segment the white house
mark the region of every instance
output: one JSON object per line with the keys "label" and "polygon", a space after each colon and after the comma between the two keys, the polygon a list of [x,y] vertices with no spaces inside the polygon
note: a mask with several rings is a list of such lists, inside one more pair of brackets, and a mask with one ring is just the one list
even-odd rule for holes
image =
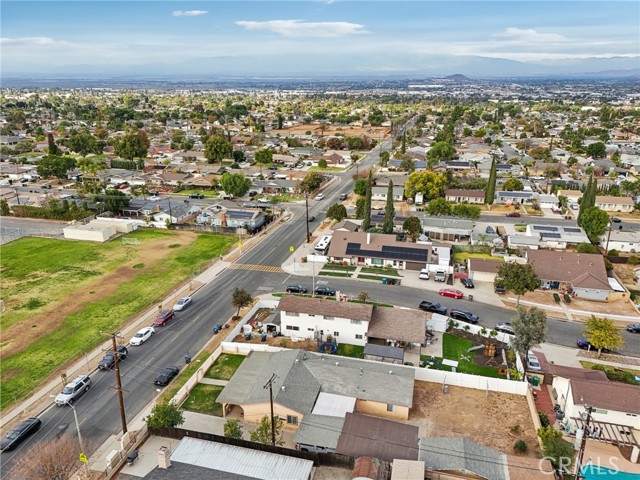
{"label": "white house", "polygon": [[595,206],[596,206],[605,211],[610,212],[632,212],[634,209],[634,200],[630,197],[599,196],[596,196]]}
{"label": "white house", "polygon": [[635,231],[630,232],[615,230],[611,229],[610,236],[608,231],[603,234],[600,238],[600,245],[604,246],[608,246],[608,250],[617,250],[620,252],[636,253],[640,252],[640,232]]}
{"label": "white house", "polygon": [[281,330],[284,335],[300,338],[315,339],[321,341],[326,340],[329,335],[338,343],[344,343],[362,346],[366,345],[366,336],[373,313],[373,306],[369,304],[349,303],[316,298],[310,298],[291,296],[282,296],[278,308],[281,313]]}
{"label": "white house", "polygon": [[[372,189],[372,194],[371,199],[375,201],[386,201],[387,197],[388,190],[388,186],[373,186]],[[400,185],[393,185],[393,200],[398,202],[403,200],[404,196],[404,186]]]}

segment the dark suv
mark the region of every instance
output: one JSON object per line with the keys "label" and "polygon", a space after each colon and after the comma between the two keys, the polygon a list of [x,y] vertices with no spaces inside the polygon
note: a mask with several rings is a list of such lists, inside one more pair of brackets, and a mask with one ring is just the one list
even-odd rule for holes
{"label": "dark suv", "polygon": [[117,354],[112,350],[107,351],[104,357],[98,365],[98,368],[102,370],[109,370],[115,367],[115,355],[118,355],[118,362],[127,358],[128,351],[125,345],[121,345],[117,347]]}
{"label": "dark suv", "polygon": [[425,311],[430,312],[434,312],[442,315],[446,315],[447,311],[447,308],[443,307],[440,303],[435,302],[437,303],[426,301],[422,301],[419,306],[419,308]]}
{"label": "dark suv", "polygon": [[204,195],[199,193],[193,193],[189,195],[189,198],[196,199],[203,199],[204,197]]}
{"label": "dark suv", "polygon": [[314,291],[316,295],[329,296],[335,296],[336,294],[336,290],[325,286],[319,286],[321,287],[316,287],[315,291]]}
{"label": "dark suv", "polygon": [[452,318],[473,324],[478,324],[479,316],[468,311],[459,309],[452,309],[450,313],[451,318]]}
{"label": "dark suv", "polygon": [[287,293],[307,293],[307,288],[301,285],[291,285],[286,288]]}

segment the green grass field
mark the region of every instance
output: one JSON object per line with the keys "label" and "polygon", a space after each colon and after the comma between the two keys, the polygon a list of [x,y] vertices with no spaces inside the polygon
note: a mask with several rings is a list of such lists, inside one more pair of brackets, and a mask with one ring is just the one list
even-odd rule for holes
{"label": "green grass field", "polygon": [[[476,365],[473,361],[474,352],[469,353],[468,349],[475,345],[472,341],[458,337],[448,333],[444,333],[443,338],[443,358],[451,360],[459,361],[457,371],[461,373],[465,373],[498,378],[498,370],[494,367]],[[467,357],[470,360],[466,360],[461,357]]]}
{"label": "green grass field", "polygon": [[[96,286],[96,300],[85,304],[82,309],[66,317],[61,326],[14,355],[3,356],[0,371],[2,386],[0,394],[0,409],[4,409],[11,403],[27,397],[40,382],[64,363],[90,350],[105,340],[100,331],[117,331],[129,318],[162,299],[170,291],[205,266],[208,261],[226,251],[234,241],[234,237],[201,234],[191,244],[169,250],[165,257],[146,270],[139,269],[139,274],[131,280],[120,283],[112,294],[101,297]],[[26,306],[14,312],[7,311],[2,320],[2,329],[51,308],[102,275],[113,271],[127,261],[134,259],[136,248],[144,248],[145,240],[176,234],[169,231],[145,229],[128,235],[141,241],[141,247],[124,246],[119,241],[103,244],[30,238],[11,243],[3,248],[2,265],[3,282],[9,284],[3,294],[6,304],[20,306],[20,297]]]}
{"label": "green grass field", "polygon": [[380,275],[385,276],[391,275],[395,276],[399,276],[397,269],[383,268],[364,267],[359,270],[363,273],[371,273]]}
{"label": "green grass field", "polygon": [[224,387],[215,385],[201,384],[197,384],[191,391],[188,397],[183,404],[181,408],[188,411],[222,417],[222,404],[215,401]]}
{"label": "green grass field", "polygon": [[339,344],[336,354],[342,356],[362,359],[364,356],[364,346],[359,346],[347,344]]}
{"label": "green grass field", "polygon": [[173,193],[170,194],[173,196],[182,196],[194,194],[201,194],[205,197],[214,198],[219,196],[219,192],[215,190],[202,190],[190,189],[188,190],[183,190],[179,192]]}
{"label": "green grass field", "polygon": [[351,278],[353,274],[346,272],[327,270],[322,270],[317,274],[320,276],[327,276],[340,277]]}
{"label": "green grass field", "polygon": [[214,363],[205,374],[205,377],[215,379],[226,380],[230,380],[235,372],[247,356],[241,355],[223,354],[218,357]]}
{"label": "green grass field", "polygon": [[495,257],[489,254],[478,253],[468,252],[455,252],[453,256],[454,262],[459,263],[465,263],[468,258],[477,258],[504,261],[503,257]]}
{"label": "green grass field", "polygon": [[358,268],[354,266],[337,264],[327,263],[322,268],[322,270],[331,270],[350,271],[354,271]]}

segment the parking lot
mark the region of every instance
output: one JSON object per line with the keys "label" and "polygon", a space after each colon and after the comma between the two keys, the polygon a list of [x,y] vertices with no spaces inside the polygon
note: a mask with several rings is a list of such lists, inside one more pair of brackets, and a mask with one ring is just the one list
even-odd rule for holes
{"label": "parking lot", "polygon": [[0,229],[0,244],[4,244],[16,240],[25,236],[43,236],[55,238],[63,238],[63,228],[67,227],[67,222],[63,222],[47,220],[17,218],[3,217]]}

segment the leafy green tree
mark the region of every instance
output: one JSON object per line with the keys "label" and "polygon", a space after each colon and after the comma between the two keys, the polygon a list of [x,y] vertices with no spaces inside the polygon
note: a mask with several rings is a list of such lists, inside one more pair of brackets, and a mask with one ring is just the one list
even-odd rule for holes
{"label": "leafy green tree", "polygon": [[106,165],[104,161],[100,160],[94,160],[90,158],[82,158],[77,161],[77,166],[83,174],[93,176],[106,169]]}
{"label": "leafy green tree", "polygon": [[606,145],[602,142],[597,142],[591,144],[587,146],[586,150],[586,154],[594,158],[604,158],[606,155]]}
{"label": "leafy green tree", "polygon": [[169,428],[176,427],[184,423],[184,417],[182,412],[173,402],[164,401],[156,404],[153,408],[149,416],[144,419],[149,428]]}
{"label": "leafy green tree", "polygon": [[320,159],[318,162],[318,167],[322,169],[324,169],[328,168],[328,164],[326,159]]}
{"label": "leafy green tree", "polygon": [[239,420],[235,419],[229,419],[224,425],[224,436],[228,438],[238,439],[239,440],[243,438],[243,428]]}
{"label": "leafy green tree", "polygon": [[67,172],[76,167],[76,160],[72,157],[58,157],[49,155],[44,157],[38,162],[37,169],[38,174],[43,178],[49,178],[53,177],[60,178],[67,178]]}
{"label": "leafy green tree", "polygon": [[52,156],[56,156],[60,154],[61,153],[60,149],[57,144],[56,144],[52,133],[48,133],[47,135],[48,145],[48,154]]}
{"label": "leafy green tree", "polygon": [[213,136],[208,139],[205,145],[205,150],[204,155],[207,159],[208,163],[222,162],[224,158],[232,157],[233,153],[233,148],[231,142],[220,136]]}
{"label": "leafy green tree", "polygon": [[599,252],[598,248],[592,244],[590,243],[581,243],[577,245],[577,253],[579,253],[598,254]]}
{"label": "leafy green tree", "polygon": [[593,243],[597,243],[600,237],[606,230],[610,220],[608,214],[599,208],[594,206],[585,210],[581,218],[580,224],[589,238]]}
{"label": "leafy green tree", "polygon": [[240,289],[236,287],[232,294],[232,306],[237,309],[236,317],[239,317],[240,310],[245,307],[249,305],[254,301],[252,297],[245,289]]}
{"label": "leafy green tree", "polygon": [[430,171],[424,171],[422,172],[415,172],[410,174],[405,185],[405,194],[407,198],[414,198],[416,193],[423,193],[425,202],[442,196],[446,185],[446,176],[443,174],[437,173]]}
{"label": "leafy green tree", "polygon": [[509,178],[509,179],[505,181],[503,185],[503,189],[506,191],[522,191],[524,188],[523,182],[516,178]]}
{"label": "leafy green tree", "polygon": [[572,473],[572,467],[576,453],[575,448],[572,444],[562,439],[562,430],[556,430],[551,426],[547,426],[540,429],[536,432],[542,443],[542,452],[545,458],[548,458],[555,470],[562,475],[567,475]]}
{"label": "leafy green tree", "polygon": [[347,217],[347,212],[346,208],[343,204],[337,203],[331,206],[327,211],[326,216],[330,218],[339,222],[340,221]]}
{"label": "leafy green tree", "polygon": [[456,154],[456,150],[452,144],[444,141],[440,141],[434,143],[426,154],[427,160],[434,163],[443,162],[449,161],[453,159]]}
{"label": "leafy green tree", "polygon": [[380,166],[384,168],[387,167],[388,163],[390,159],[390,155],[388,151],[384,151],[380,153]]}
{"label": "leafy green tree", "polygon": [[531,264],[522,264],[514,262],[504,262],[498,269],[495,282],[494,283],[496,287],[501,287],[512,292],[517,295],[517,306],[519,306],[520,296],[528,292],[534,291],[539,285],[539,280]]}
{"label": "leafy green tree", "polygon": [[363,217],[362,230],[366,232],[370,228],[372,197],[372,189],[373,183],[372,170],[370,169],[368,174],[367,185],[367,189],[365,197],[365,201],[363,209]]}
{"label": "leafy green tree", "polygon": [[67,147],[72,151],[84,157],[90,153],[101,154],[104,146],[104,143],[99,143],[91,133],[87,132],[72,134],[66,141]]}
{"label": "leafy green tree", "polygon": [[425,208],[425,212],[433,216],[447,216],[452,214],[452,204],[444,198],[437,198],[432,200],[427,204]]}
{"label": "leafy green tree", "polygon": [[402,154],[405,154],[406,152],[406,132],[404,132],[403,135],[401,144],[401,148],[400,150]]}
{"label": "leafy green tree", "polygon": [[251,185],[251,180],[240,173],[236,174],[224,173],[220,180],[220,184],[223,188],[224,192],[234,197],[241,197],[245,195],[249,192]]}
{"label": "leafy green tree", "polygon": [[104,203],[106,211],[107,210],[115,213],[119,212],[128,205],[130,200],[128,196],[122,192],[118,190],[113,189],[105,190],[105,194],[97,197],[96,200]]}
{"label": "leafy green tree", "polygon": [[147,134],[142,130],[135,131],[132,131],[128,133],[114,142],[114,150],[117,155],[123,158],[131,161],[135,158],[145,158],[147,154],[150,144]]}
{"label": "leafy green tree", "polygon": [[606,318],[592,315],[587,321],[586,324],[585,338],[598,350],[598,357],[601,355],[602,349],[617,350],[621,348],[624,342],[624,338],[620,332],[615,326],[612,321]]}
{"label": "leafy green tree", "polygon": [[10,208],[6,199],[1,199],[0,202],[0,216],[9,216],[10,214]]}
{"label": "leafy green tree", "polygon": [[408,158],[404,158],[401,162],[399,168],[403,171],[408,172],[410,173],[415,171],[416,165],[414,161],[412,159]]}
{"label": "leafy green tree", "polygon": [[581,218],[585,210],[593,206],[590,203],[589,197],[591,193],[591,190],[593,182],[593,175],[590,175],[588,182],[582,197],[580,200],[580,205],[577,220],[578,225],[581,225]]}
{"label": "leafy green tree", "polygon": [[455,216],[471,219],[477,219],[480,217],[481,211],[480,207],[473,205],[471,205],[464,203],[460,204],[453,205],[452,214]]}
{"label": "leafy green tree", "polygon": [[254,156],[256,163],[263,164],[268,164],[272,163],[273,159],[273,150],[267,148],[265,149],[257,150],[254,155]]}
{"label": "leafy green tree", "polygon": [[546,323],[547,317],[545,312],[537,307],[533,307],[526,309],[522,307],[518,307],[516,317],[510,322],[515,333],[515,337],[513,341],[513,346],[516,351],[522,355],[526,355],[530,348],[544,342],[546,338]]}
{"label": "leafy green tree", "polygon": [[[251,432],[250,437],[251,441],[263,444],[270,445],[272,444],[272,437],[271,422],[269,417],[265,415],[261,420],[257,428]],[[278,416],[274,416],[275,444],[279,446],[284,445],[283,428],[283,422]]]}
{"label": "leafy green tree", "polygon": [[389,182],[386,201],[384,218],[383,223],[383,233],[388,234],[393,233],[394,225],[393,221],[395,216],[394,204],[393,195],[393,182],[390,180]]}
{"label": "leafy green tree", "polygon": [[242,162],[244,161],[246,157],[244,152],[240,150],[235,150],[232,152],[232,156],[235,162]]}
{"label": "leafy green tree", "polygon": [[366,199],[363,195],[362,197],[358,197],[356,201],[356,218],[359,219],[364,219],[365,213],[364,215],[365,209]]}
{"label": "leafy green tree", "polygon": [[422,229],[422,223],[419,218],[414,216],[409,216],[403,224],[403,230],[407,232],[411,235],[413,243],[415,242]]}
{"label": "leafy green tree", "polygon": [[492,161],[489,178],[487,184],[485,192],[485,200],[488,205],[493,205],[495,198],[496,176],[496,162],[495,157]]}
{"label": "leafy green tree", "polygon": [[302,186],[304,190],[309,193],[314,191],[318,189],[322,184],[326,178],[319,172],[309,172],[302,181]]}
{"label": "leafy green tree", "polygon": [[367,184],[368,184],[366,179],[359,179],[355,181],[354,186],[354,193],[355,193],[362,196],[366,195],[367,188]]}

